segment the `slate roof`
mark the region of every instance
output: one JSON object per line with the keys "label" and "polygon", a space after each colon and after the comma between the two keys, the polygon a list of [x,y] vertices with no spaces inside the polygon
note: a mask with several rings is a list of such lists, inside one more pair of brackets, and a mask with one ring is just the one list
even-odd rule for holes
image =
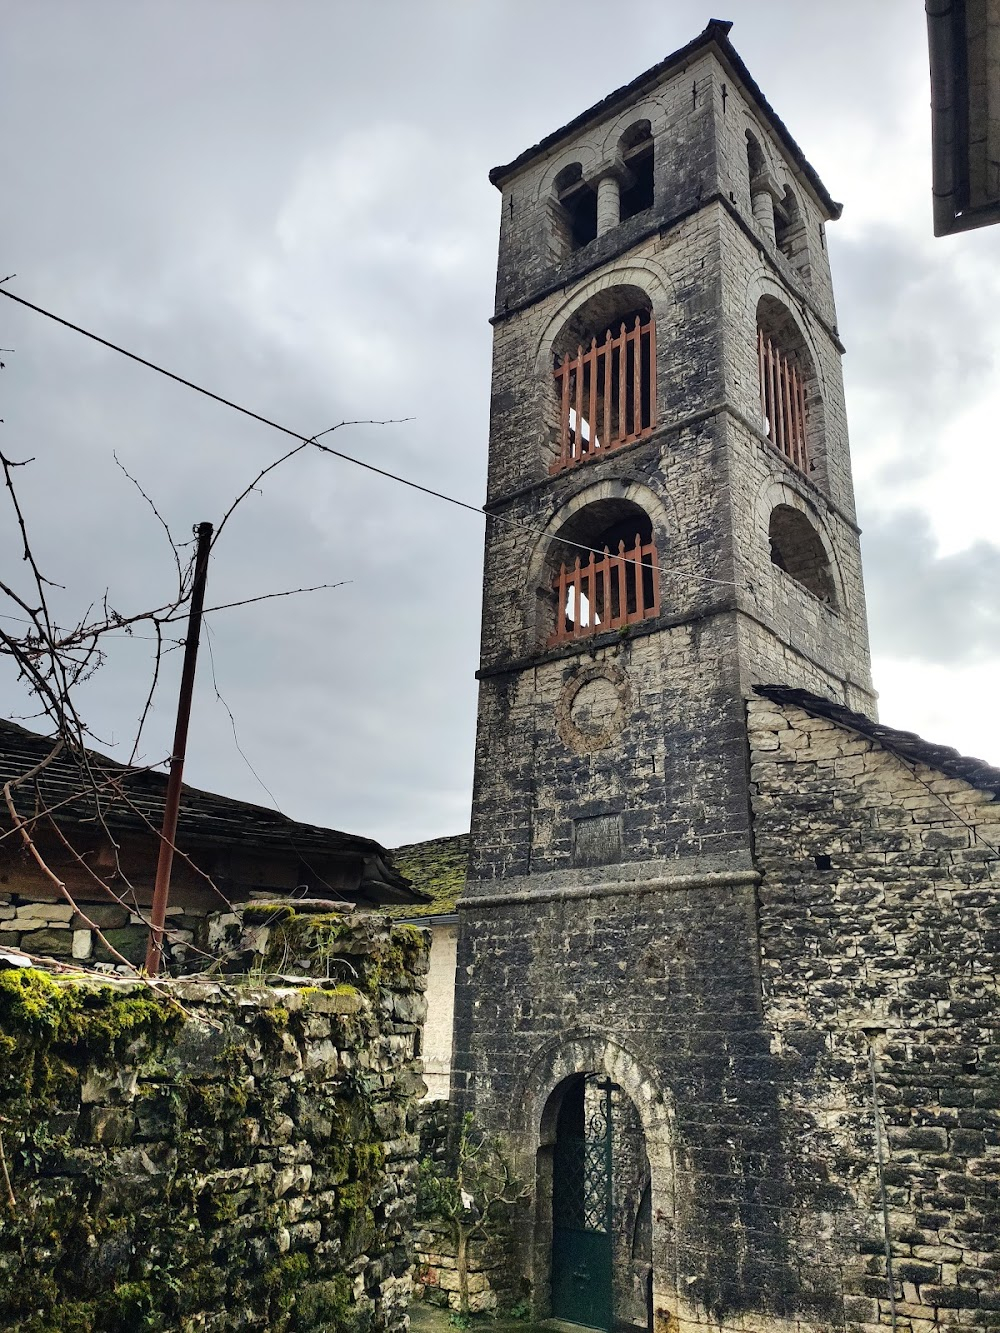
{"label": "slate roof", "polygon": [[1000,799],[1000,770],[979,759],[963,756],[954,748],[925,741],[915,733],[888,727],[829,699],[805,690],[779,685],[759,685],[754,687],[757,694],[777,703],[797,706],[814,716],[823,717],[878,742],[882,747],[911,762],[933,768],[949,777],[961,780]]}
{"label": "slate roof", "polygon": [[465,833],[402,846],[392,850],[391,855],[396,867],[419,888],[430,894],[430,901],[417,907],[401,907],[392,909],[393,914],[411,919],[422,916],[450,916],[456,912],[455,904],[464,887],[469,849],[470,835]]}
{"label": "slate roof", "polygon": [[643,92],[647,85],[655,84],[669,70],[684,63],[703,49],[715,44],[750,98],[761,113],[795,164],[803,174],[833,220],[840,217],[843,206],[832,199],[824,184],[780,118],[771,106],[728,38],[733,22],[713,18],[701,33],[689,43],[592,106],[521,154],[509,163],[493,168],[489,175],[490,181],[499,188],[523,166],[590,122],[603,117],[617,105]]}
{"label": "slate roof", "polygon": [[[387,891],[393,901],[422,905],[425,896],[391,865],[388,852],[376,840],[296,821],[272,809],[183,785],[178,828],[178,844],[226,844],[278,852],[362,858],[365,864],[361,887]],[[162,823],[167,774],[157,771],[138,771],[90,749],[85,758],[66,750],[14,795],[20,812],[26,819],[34,807],[36,786],[47,809],[58,806],[59,823],[94,825],[100,811],[110,828],[117,831],[158,829]],[[52,752],[54,741],[14,723],[0,718],[0,785],[25,774]],[[0,805],[0,821],[5,825],[4,808]],[[89,780],[84,765],[92,766]]]}

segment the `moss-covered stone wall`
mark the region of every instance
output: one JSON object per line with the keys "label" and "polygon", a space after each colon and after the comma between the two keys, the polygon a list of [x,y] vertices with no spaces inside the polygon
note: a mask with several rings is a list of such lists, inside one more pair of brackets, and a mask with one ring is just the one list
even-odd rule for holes
{"label": "moss-covered stone wall", "polygon": [[[392,1332],[403,1329],[412,1269],[410,1232],[417,1166],[414,1097],[423,1090],[417,1060],[426,954],[424,933],[393,926],[383,914],[298,919],[285,911],[278,930],[271,919],[245,953],[248,975],[166,981],[154,989],[141,981],[16,969],[0,972],[0,1327],[30,1333],[127,1333],[131,1329]],[[271,970],[279,949],[285,976]]]}

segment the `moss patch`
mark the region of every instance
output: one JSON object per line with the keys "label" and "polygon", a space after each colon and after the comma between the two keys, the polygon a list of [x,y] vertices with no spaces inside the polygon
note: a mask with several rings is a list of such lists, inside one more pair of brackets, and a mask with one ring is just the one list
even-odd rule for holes
{"label": "moss patch", "polygon": [[[400,1244],[387,1233],[381,1199],[397,1197],[386,1189],[387,1167],[375,1098],[382,1096],[383,1074],[369,1072],[369,1044],[378,1032],[374,1005],[364,1001],[390,980],[401,985],[422,941],[385,929],[385,917],[362,925],[292,915],[283,925],[299,940],[340,943],[361,972],[358,985],[307,988],[301,1006],[274,1004],[281,994],[211,987],[204,1005],[183,992],[194,1019],[138,983],[69,982],[29,968],[0,974],[0,1126],[16,1204],[12,1210],[0,1199],[0,1327],[26,1333],[122,1333],[202,1327],[206,1311],[233,1321],[231,1326],[277,1333],[364,1333],[372,1303],[355,1304],[342,1264],[363,1253],[387,1273]],[[295,1200],[310,1192],[321,1198],[322,1238],[317,1250],[288,1242],[296,1224]],[[311,1041],[338,1049],[343,1063],[321,1077],[308,1059]]]}
{"label": "moss patch", "polygon": [[414,918],[420,916],[452,914],[465,882],[470,840],[470,834],[460,834],[395,848],[391,854],[394,865],[419,888],[432,894],[432,902],[393,906],[389,912],[395,917]]}

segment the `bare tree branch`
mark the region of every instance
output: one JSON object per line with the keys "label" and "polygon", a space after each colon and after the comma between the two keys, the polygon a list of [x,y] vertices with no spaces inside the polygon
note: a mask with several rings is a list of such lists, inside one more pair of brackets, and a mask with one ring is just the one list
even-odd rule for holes
{"label": "bare tree branch", "polygon": [[[1,788],[11,827],[0,832],[0,844],[10,836],[19,841],[44,879],[70,907],[119,968],[136,971],[77,900],[66,881],[47,860],[45,838],[52,839],[102,895],[149,925],[136,888],[122,864],[122,849],[116,836],[115,808],[124,806],[158,839],[163,837],[128,790],[128,777],[160,765],[136,766],[136,756],[162,680],[163,656],[175,643],[165,629],[185,617],[192,590],[193,558],[187,560],[158,504],[115,454],[114,461],[148,506],[170,545],[177,585],[169,595],[137,611],[122,612],[112,604],[109,590],[86,607],[75,623],[58,624],[49,603],[49,590],[66,588],[44,573],[31,544],[27,515],[14,476],[35,459],[14,460],[0,452],[0,469],[17,526],[23,564],[27,566],[28,592],[0,579],[0,595],[18,614],[7,618],[25,626],[21,631],[0,630],[0,656],[11,659],[19,678],[54,732],[49,752],[27,771],[10,776]],[[154,646],[149,685],[138,720],[129,763],[111,773],[87,744],[93,734],[76,706],[77,691],[106,662],[106,637],[131,634],[148,624]],[[114,857],[110,873],[99,873],[58,816],[81,801],[87,802],[87,822],[104,837]],[[390,421],[342,421],[295,446],[260,470],[229,505],[216,529],[213,550],[227,522],[251,493],[259,492],[262,482],[282,464],[311,445],[325,450],[320,438],[349,425],[387,425]],[[248,596],[209,608],[214,611],[252,605],[257,602],[345,586],[343,581]],[[228,897],[192,857],[170,842],[171,850],[205,883],[227,909],[233,908]],[[76,790],[55,800],[52,785],[39,779],[58,757],[61,783],[67,774]],[[18,793],[32,791],[33,809],[19,809]],[[185,940],[192,953],[204,952]],[[229,711],[237,746],[235,719]],[[178,932],[167,929],[166,936],[173,939]]]}
{"label": "bare tree branch", "polygon": [[126,468],[118,457],[117,452],[113,452],[114,461],[146,502],[165,533],[176,568],[179,593],[184,589],[184,573],[182,567],[177,543],[174,538],[166,521],[151,498],[138,481]]}
{"label": "bare tree branch", "polygon": [[[337,588],[348,585],[353,580],[343,580],[337,583],[316,585],[262,594],[247,598],[206,608],[203,614],[254,604],[266,600]],[[167,624],[181,619],[183,615],[179,614],[164,617],[162,623]]]}
{"label": "bare tree branch", "polygon": [[401,424],[410,418],[398,419],[368,420],[344,420],[302,441],[259,471],[252,481],[240,492],[231,504],[216,527],[213,542],[213,548],[218,542],[223,530],[232,514],[247,497],[257,489],[260,482],[271,472],[309,446],[314,445],[324,436],[335,432],[347,426],[362,425],[378,425]]}

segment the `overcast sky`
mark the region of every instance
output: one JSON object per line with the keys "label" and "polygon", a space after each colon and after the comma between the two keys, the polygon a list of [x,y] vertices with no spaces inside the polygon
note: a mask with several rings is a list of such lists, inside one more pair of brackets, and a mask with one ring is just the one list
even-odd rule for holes
{"label": "overcast sky", "polygon": [[[734,19],[733,42],[845,212],[829,233],[842,336],[877,685],[884,720],[1000,764],[998,483],[1000,228],[939,240],[932,236],[926,31],[917,0],[843,0],[835,6],[776,0],[637,2],[514,0],[86,0],[3,0],[0,274],[17,273],[10,289],[306,434],[347,418],[412,418],[402,425],[345,428],[334,442],[364,458],[479,505],[485,489],[492,303],[499,199],[486,173],[695,36],[712,16]],[[240,509],[213,558],[209,604],[311,583],[349,581],[344,588],[212,615],[210,641],[218,689],[233,711],[245,757],[288,815],[377,837],[390,845],[468,828],[474,738],[483,520],[326,457],[295,458]],[[68,620],[105,591],[123,612],[156,602],[170,590],[171,553],[112,455],[136,475],[178,532],[220,516],[233,496],[285,446],[282,438],[6,302],[0,303],[2,448],[38,460],[20,475],[38,553],[48,574],[68,586],[57,605]],[[192,784],[268,805],[215,695],[207,652],[201,662],[186,776]],[[82,697],[84,717],[107,745],[131,740],[148,678],[150,642],[121,638]],[[143,753],[151,759],[168,753],[179,654],[174,654]],[[21,716],[31,707],[9,676],[0,677],[0,712]],[[21,577],[9,518],[0,520],[5,576]]]}

